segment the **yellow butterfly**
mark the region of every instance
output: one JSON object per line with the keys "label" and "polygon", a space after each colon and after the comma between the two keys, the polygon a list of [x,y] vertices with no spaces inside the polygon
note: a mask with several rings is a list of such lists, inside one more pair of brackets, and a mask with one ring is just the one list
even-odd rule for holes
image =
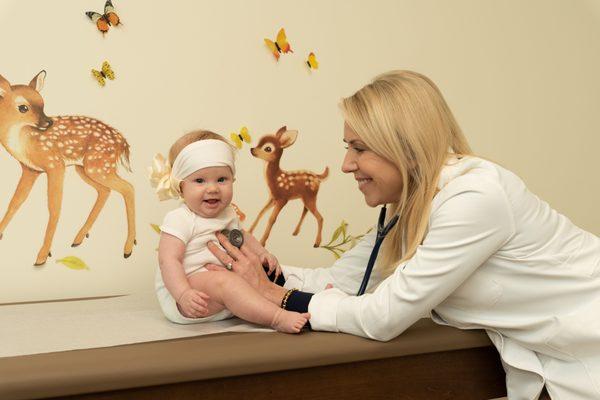
{"label": "yellow butterfly", "polygon": [[232,141],[238,149],[241,149],[242,147],[243,142],[250,143],[251,143],[251,137],[248,131],[247,127],[243,126],[245,127],[242,127],[239,134],[234,132],[233,131],[230,135]]}
{"label": "yellow butterfly", "polygon": [[275,42],[267,38],[263,39],[266,45],[272,53],[278,62],[280,57],[280,53],[284,53],[293,52],[289,43],[288,43],[284,28],[281,28],[278,33],[277,38]]}
{"label": "yellow butterfly", "polygon": [[314,53],[312,51],[308,56],[308,58],[306,62],[309,68],[312,69],[318,69],[319,65],[319,64]]}
{"label": "yellow butterfly", "polygon": [[105,79],[114,80],[115,78],[115,74],[110,65],[107,61],[104,61],[102,65],[101,71],[100,71],[93,69],[91,71],[93,75],[98,82],[101,87],[105,86]]}

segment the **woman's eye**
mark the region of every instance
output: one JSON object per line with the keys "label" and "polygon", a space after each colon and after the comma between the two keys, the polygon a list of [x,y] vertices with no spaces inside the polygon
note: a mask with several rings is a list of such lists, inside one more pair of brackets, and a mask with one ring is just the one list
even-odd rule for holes
{"label": "woman's eye", "polygon": [[365,150],[361,148],[356,148],[355,146],[354,150],[358,153],[361,153]]}
{"label": "woman's eye", "polygon": [[358,153],[361,153],[365,150],[360,148],[355,147],[345,146],[344,148],[347,150],[351,149],[352,150]]}

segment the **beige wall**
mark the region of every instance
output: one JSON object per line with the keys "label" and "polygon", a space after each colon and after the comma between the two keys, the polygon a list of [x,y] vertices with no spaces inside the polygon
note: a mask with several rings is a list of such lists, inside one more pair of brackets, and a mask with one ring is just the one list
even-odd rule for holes
{"label": "beige wall", "polygon": [[[47,115],[80,114],[96,117],[118,128],[131,144],[133,173],[121,174],[136,187],[138,243],[130,260],[122,259],[125,225],[123,200],[114,192],[88,238],[78,249],[69,245],[87,216],[96,195],[70,168],[66,176],[63,212],[52,247],[54,257],[42,268],[31,267],[44,235],[47,213],[44,177],[40,180],[0,241],[0,302],[127,293],[151,288],[156,256],[157,235],[148,223],[158,223],[175,202],[159,203],[147,182],[145,170],[156,152],[166,153],[174,138],[191,129],[203,127],[225,134],[247,124],[255,139],[284,125],[300,131],[297,142],[283,154],[282,166],[287,169],[308,169],[320,173],[328,164],[331,177],[322,184],[318,205],[325,218],[324,240],[344,218],[350,223],[350,232],[359,234],[375,221],[377,210],[366,208],[353,180],[338,170],[343,156],[342,121],[337,106],[339,98],[350,94],[377,74],[392,69],[412,69],[430,76],[440,87],[476,151],[510,168],[525,180],[530,189],[585,229],[600,235],[600,215],[596,206],[600,201],[600,119],[600,51],[596,40],[600,35],[600,7],[593,1],[360,1],[177,1],[161,7],[158,2],[113,0],[124,24],[102,38],[82,12],[102,9],[102,0],[35,2],[5,0],[0,3],[1,74],[13,83],[26,83],[42,68],[48,72],[44,94]],[[283,209],[268,244],[284,263],[312,266],[331,264],[332,258],[329,252],[311,248],[317,225],[309,214],[299,237],[290,236],[302,210],[297,201]],[[251,157],[246,147],[239,157],[235,199],[251,222],[268,197],[262,176],[263,162]],[[0,152],[0,213],[4,212],[18,180],[19,166],[3,148]],[[263,37],[274,37],[280,26],[285,27],[294,52],[276,64],[263,45]],[[89,68],[98,68],[104,59],[110,60],[118,77],[101,90],[90,77]],[[74,271],[54,263],[54,259],[74,254],[90,264],[90,271]],[[315,51],[322,66],[311,75],[302,62],[309,51]]]}

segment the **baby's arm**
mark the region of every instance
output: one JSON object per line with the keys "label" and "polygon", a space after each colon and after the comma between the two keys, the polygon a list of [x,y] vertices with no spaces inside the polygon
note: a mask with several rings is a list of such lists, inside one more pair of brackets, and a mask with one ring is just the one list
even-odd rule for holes
{"label": "baby's arm", "polygon": [[160,237],[158,255],[161,274],[166,287],[179,305],[181,310],[186,317],[202,317],[208,314],[207,303],[209,296],[192,288],[185,274],[183,266],[183,258],[185,250],[185,245],[179,238],[161,231]]}

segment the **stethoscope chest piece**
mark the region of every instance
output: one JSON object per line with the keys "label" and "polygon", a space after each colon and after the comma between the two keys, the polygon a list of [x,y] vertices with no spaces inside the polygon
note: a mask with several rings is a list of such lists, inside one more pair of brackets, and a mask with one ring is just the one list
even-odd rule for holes
{"label": "stethoscope chest piece", "polygon": [[225,229],[220,232],[227,237],[230,243],[239,249],[243,244],[244,243],[243,234],[240,230],[236,229],[229,230]]}

